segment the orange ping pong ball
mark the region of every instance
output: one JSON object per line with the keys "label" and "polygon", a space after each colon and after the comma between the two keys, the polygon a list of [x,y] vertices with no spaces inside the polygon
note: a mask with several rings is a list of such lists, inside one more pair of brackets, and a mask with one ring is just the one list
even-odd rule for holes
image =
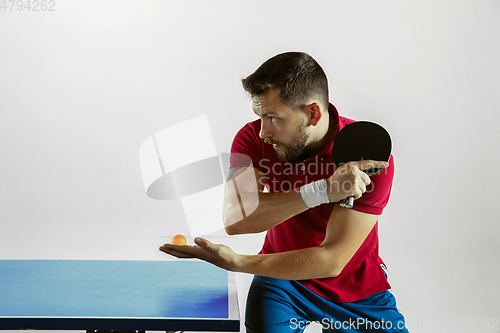
{"label": "orange ping pong ball", "polygon": [[186,239],[183,235],[179,234],[173,237],[171,241],[171,244],[176,245],[185,245],[187,244],[187,240]]}

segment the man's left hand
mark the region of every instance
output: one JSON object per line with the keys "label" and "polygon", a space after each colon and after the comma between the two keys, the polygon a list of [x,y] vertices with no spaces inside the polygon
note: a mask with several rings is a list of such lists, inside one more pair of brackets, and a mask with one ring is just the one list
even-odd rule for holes
{"label": "man's left hand", "polygon": [[182,245],[165,244],[159,248],[160,251],[178,258],[197,258],[211,263],[221,268],[231,271],[239,271],[239,266],[241,255],[236,254],[227,246],[220,244],[214,244],[207,240],[202,238],[195,238],[195,243],[198,244],[193,246],[187,245]]}

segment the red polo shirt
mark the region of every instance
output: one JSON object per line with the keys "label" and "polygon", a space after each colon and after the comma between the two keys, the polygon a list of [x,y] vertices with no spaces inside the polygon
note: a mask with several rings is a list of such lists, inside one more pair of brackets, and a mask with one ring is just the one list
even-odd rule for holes
{"label": "red polo shirt", "polygon": [[[245,125],[237,134],[232,144],[230,168],[248,166],[248,160],[242,159],[241,156],[249,156],[254,166],[266,174],[268,179],[266,186],[270,193],[280,192],[295,188],[314,181],[330,177],[335,170],[331,154],[333,143],[339,130],[348,124],[355,121],[338,115],[336,108],[330,104],[330,112],[334,114],[337,121],[337,129],[332,140],[319,155],[304,161],[296,163],[282,163],[271,144],[265,144],[259,136],[261,125],[260,119]],[[361,246],[339,275],[333,278],[303,280],[299,282],[311,290],[329,300],[340,303],[351,302],[361,299],[390,288],[381,266],[383,262],[379,256],[378,221]],[[327,225],[334,203],[330,203],[311,208],[302,213],[291,218],[268,230],[263,247],[260,253],[277,253],[311,247],[319,246],[325,238]],[[367,187],[367,191],[360,199],[356,200],[353,209],[370,214],[380,215],[387,203],[390,195],[394,170],[393,159],[391,155],[389,167],[379,174],[371,177],[372,183]]]}

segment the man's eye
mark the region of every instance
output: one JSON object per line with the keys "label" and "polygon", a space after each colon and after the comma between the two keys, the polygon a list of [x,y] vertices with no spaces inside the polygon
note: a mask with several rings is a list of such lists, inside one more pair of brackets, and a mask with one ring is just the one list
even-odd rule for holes
{"label": "man's eye", "polygon": [[273,122],[274,122],[279,118],[274,117],[270,117],[270,121]]}

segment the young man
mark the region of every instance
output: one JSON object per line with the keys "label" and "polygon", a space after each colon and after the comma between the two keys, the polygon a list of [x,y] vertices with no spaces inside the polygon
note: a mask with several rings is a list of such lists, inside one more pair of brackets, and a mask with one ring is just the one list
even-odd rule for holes
{"label": "young man", "polygon": [[[174,246],[166,243],[159,250],[183,258],[196,257],[228,270],[255,274],[247,299],[246,332],[302,332],[310,321],[318,322],[325,332],[407,332],[403,316],[398,310],[388,282],[384,264],[378,254],[378,220],[389,198],[394,170],[392,156],[389,162],[373,161],[350,162],[338,168],[334,167],[331,155],[332,145],[339,130],[354,121],[340,116],[334,106],[328,102],[328,87],[326,75],[314,59],[305,53],[291,52],[277,55],[267,61],[243,81],[243,87],[251,94],[253,110],[259,119],[244,126],[235,137],[231,151],[230,172],[225,189],[223,219],[228,234],[241,234],[267,231],[264,246],[258,255],[238,255],[226,246],[197,238],[195,246]],[[337,203],[350,195],[356,198],[353,209],[342,208]],[[379,175],[369,177],[361,171],[372,167],[385,168]]]}

